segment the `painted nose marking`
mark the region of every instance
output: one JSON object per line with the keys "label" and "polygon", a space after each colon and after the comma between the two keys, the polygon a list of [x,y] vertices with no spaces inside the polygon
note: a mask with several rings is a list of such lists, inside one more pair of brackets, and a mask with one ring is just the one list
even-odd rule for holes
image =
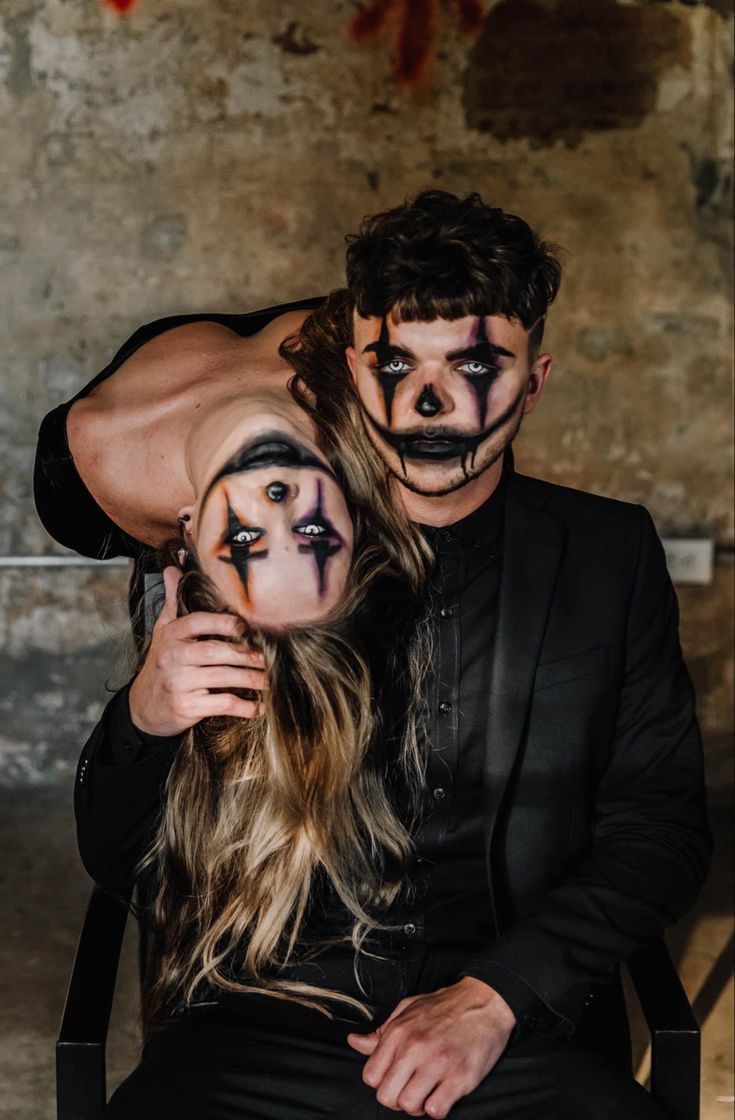
{"label": "painted nose marking", "polygon": [[415,404],[415,410],[422,416],[426,418],[430,418],[438,414],[442,409],[442,404],[434,392],[430,384],[424,387]]}

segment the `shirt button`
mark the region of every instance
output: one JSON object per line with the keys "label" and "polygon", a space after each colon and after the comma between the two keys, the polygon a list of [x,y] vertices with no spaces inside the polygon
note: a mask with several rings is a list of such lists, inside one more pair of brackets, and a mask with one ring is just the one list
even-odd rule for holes
{"label": "shirt button", "polygon": [[123,747],[124,751],[129,754],[133,752],[134,748],[132,744],[128,742],[124,742]]}
{"label": "shirt button", "polygon": [[444,543],[450,543],[453,539],[453,534],[449,529],[445,529],[440,532],[439,536],[439,540]]}
{"label": "shirt button", "polygon": [[440,787],[433,790],[433,795],[434,799],[439,801],[444,799],[446,795],[446,790]]}
{"label": "shirt button", "polygon": [[449,714],[452,710],[452,703],[444,701],[439,704],[439,712],[442,714]]}
{"label": "shirt button", "polygon": [[474,540],[472,543],[472,548],[478,551],[483,548],[482,541],[478,540]]}
{"label": "shirt button", "polygon": [[453,613],[452,607],[444,606],[439,610],[440,617],[444,619],[452,617]]}
{"label": "shirt button", "polygon": [[403,931],[406,936],[410,937],[415,935],[417,931],[417,927],[412,923],[408,923],[403,926]]}

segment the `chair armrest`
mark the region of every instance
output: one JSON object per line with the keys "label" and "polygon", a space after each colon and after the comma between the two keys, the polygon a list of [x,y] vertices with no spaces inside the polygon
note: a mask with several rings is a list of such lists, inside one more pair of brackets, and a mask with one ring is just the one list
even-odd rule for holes
{"label": "chair armrest", "polygon": [[700,1056],[700,1029],[664,941],[660,940],[637,951],[627,964],[651,1037],[651,1092],[663,1106],[672,1120],[699,1120]]}
{"label": "chair armrest", "polygon": [[130,893],[116,895],[95,884],[91,895],[80,936],[63,1012],[60,1030],[56,1046],[57,1108],[58,1120],[98,1120],[106,1101],[105,1047],[116,978],[127,917]]}

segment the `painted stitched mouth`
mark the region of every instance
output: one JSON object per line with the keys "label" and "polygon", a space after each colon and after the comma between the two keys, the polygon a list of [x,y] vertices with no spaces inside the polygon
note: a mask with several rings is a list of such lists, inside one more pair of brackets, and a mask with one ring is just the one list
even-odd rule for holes
{"label": "painted stitched mouth", "polygon": [[403,435],[391,432],[376,421],[373,417],[366,413],[371,424],[378,432],[384,441],[403,459],[442,461],[473,455],[480,443],[486,438],[488,433],[484,431],[474,435],[452,435],[445,433],[418,433]]}
{"label": "painted stitched mouth", "polygon": [[204,502],[212,489],[221,479],[227,476],[247,471],[271,467],[284,467],[318,469],[336,480],[334,473],[329,465],[318,458],[304,445],[285,436],[280,431],[262,435],[242,446],[223,466],[208,485],[203,498]]}
{"label": "painted stitched mouth", "polygon": [[403,462],[407,460],[424,460],[439,461],[455,459],[470,460],[470,467],[474,467],[474,457],[480,445],[506,423],[516,411],[526,389],[522,386],[517,396],[494,422],[477,434],[469,435],[452,434],[447,432],[398,434],[391,431],[374,418],[366,408],[364,414],[371,426],[380,436],[385,443],[393,449]]}
{"label": "painted stitched mouth", "polygon": [[249,448],[241,451],[237,458],[238,470],[250,470],[273,466],[296,467],[308,467],[322,469],[328,469],[324,463],[319,460],[303,446],[292,441],[284,439],[277,440],[261,439]]}

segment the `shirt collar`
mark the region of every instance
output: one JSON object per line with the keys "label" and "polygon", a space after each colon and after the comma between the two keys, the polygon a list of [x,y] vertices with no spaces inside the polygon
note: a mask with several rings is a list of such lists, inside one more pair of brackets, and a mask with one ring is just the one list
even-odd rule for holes
{"label": "shirt collar", "polygon": [[420,529],[435,550],[440,551],[442,545],[457,540],[464,546],[485,551],[489,549],[494,551],[499,542],[502,532],[506,492],[509,478],[514,469],[512,457],[506,453],[500,479],[494,491],[484,503],[465,517],[450,525],[437,527],[420,525]]}

